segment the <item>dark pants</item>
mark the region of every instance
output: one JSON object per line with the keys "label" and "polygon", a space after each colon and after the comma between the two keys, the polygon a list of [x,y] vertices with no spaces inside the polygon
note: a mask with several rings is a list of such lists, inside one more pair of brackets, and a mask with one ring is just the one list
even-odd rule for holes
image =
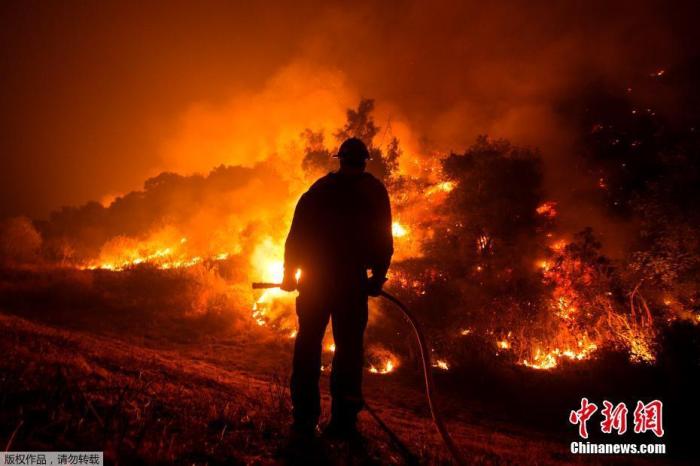
{"label": "dark pants", "polygon": [[332,318],[332,328],[335,345],[331,374],[332,416],[334,422],[354,424],[363,404],[361,386],[364,361],[363,344],[363,336],[368,317],[368,307],[367,295],[360,291],[336,293],[331,296],[317,296],[312,293],[302,291],[295,302],[299,325],[295,346],[291,384],[294,422],[299,424],[316,425],[321,412],[319,383],[322,347],[322,341],[329,319]]}

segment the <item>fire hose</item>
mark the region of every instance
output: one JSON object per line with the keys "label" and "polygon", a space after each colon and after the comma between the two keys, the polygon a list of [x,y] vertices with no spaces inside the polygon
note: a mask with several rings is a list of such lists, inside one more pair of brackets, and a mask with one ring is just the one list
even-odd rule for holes
{"label": "fire hose", "polygon": [[[433,422],[450,454],[456,463],[461,466],[466,464],[448,431],[444,421],[437,407],[434,397],[434,383],[432,373],[432,366],[430,348],[421,327],[413,313],[398,299],[385,291],[381,291],[379,295],[396,305],[402,312],[413,328],[418,344],[421,356],[425,388],[425,393]],[[252,283],[253,289],[261,289],[276,288],[280,287],[280,283]]]}

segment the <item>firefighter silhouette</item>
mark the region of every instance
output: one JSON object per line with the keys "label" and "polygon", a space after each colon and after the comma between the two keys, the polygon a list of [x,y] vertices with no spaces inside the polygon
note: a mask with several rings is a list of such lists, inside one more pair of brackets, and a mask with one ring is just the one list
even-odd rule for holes
{"label": "firefighter silhouette", "polygon": [[[298,202],[285,246],[285,272],[282,289],[289,291],[299,290],[296,305],[299,327],[295,343],[291,384],[293,411],[293,431],[313,435],[321,413],[319,383],[321,368],[322,339],[330,319],[335,345],[330,382],[332,399],[331,420],[324,433],[342,437],[356,434],[357,415],[363,406],[361,385],[364,359],[363,338],[368,316],[368,296],[378,296],[385,281],[393,252],[390,203],[387,191],[381,181],[364,171],[370,154],[364,143],[355,137],[344,141],[338,152],[340,169],[317,180]],[[295,276],[298,269],[302,271],[298,282]]]}

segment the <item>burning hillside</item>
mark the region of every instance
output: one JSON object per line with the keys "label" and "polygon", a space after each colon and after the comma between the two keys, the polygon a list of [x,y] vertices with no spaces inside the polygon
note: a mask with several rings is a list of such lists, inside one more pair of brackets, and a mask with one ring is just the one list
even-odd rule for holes
{"label": "burning hillside", "polygon": [[[104,450],[107,464],[276,464],[290,458],[319,427],[353,436],[347,443],[320,436],[318,453],[339,464],[445,464],[463,454],[468,464],[584,463],[595,446],[650,446],[671,462],[697,456],[694,422],[700,417],[700,111],[700,3],[628,0],[575,2],[371,2],[107,2],[4,2],[0,10],[2,123],[0,127],[0,326],[4,333],[0,366],[0,438],[5,450]],[[365,323],[361,278],[349,269],[372,262],[376,276],[367,283],[369,318]],[[356,459],[353,422],[360,409],[360,433],[370,436]],[[590,458],[595,462],[648,463],[647,455]],[[317,418],[315,385],[320,374],[321,418]],[[299,221],[286,252],[284,246],[295,214]],[[332,293],[314,293],[322,281]],[[390,197],[390,225],[384,188]]]}
{"label": "burning hillside", "polygon": [[[460,362],[450,349],[480,338],[492,347],[492,352],[524,367],[551,371],[562,363],[591,359],[601,347],[626,351],[633,362],[653,364],[658,327],[676,319],[698,320],[690,295],[676,296],[628,267],[604,257],[594,231],[570,232],[558,226],[559,213],[567,207],[545,197],[541,159],[538,152],[481,136],[464,154],[426,155],[405,152],[399,140],[373,122],[373,101],[366,100],[347,114],[347,121],[328,141],[323,132],[304,131],[289,153],[248,167],[220,166],[201,176],[163,173],[146,181],[142,190],[117,197],[107,205],[95,203],[65,208],[33,226],[19,219],[6,225],[4,240],[6,264],[18,266],[75,268],[86,271],[108,271],[116,274],[136,268],[205,270],[212,288],[199,302],[200,309],[223,295],[234,302],[250,302],[249,306],[224,311],[241,315],[274,334],[290,338],[297,335],[292,296],[275,289],[252,295],[248,285],[253,281],[281,281],[283,244],[296,200],[310,182],[335,166],[332,155],[338,142],[351,135],[361,135],[371,146],[372,157],[368,169],[387,184],[393,204],[396,255],[388,286],[418,309],[439,344],[438,368],[445,370]],[[368,370],[380,374],[392,372],[402,361],[387,348],[374,350]],[[635,257],[652,253],[638,250]],[[420,158],[419,170],[412,166]]]}

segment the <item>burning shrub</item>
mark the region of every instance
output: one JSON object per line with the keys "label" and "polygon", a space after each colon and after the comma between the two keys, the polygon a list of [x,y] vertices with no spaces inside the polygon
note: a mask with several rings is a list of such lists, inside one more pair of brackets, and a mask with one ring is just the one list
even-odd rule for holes
{"label": "burning shrub", "polygon": [[[235,317],[272,331],[271,335],[294,337],[296,325],[292,296],[272,288],[254,296],[249,289],[250,281],[281,281],[283,244],[296,199],[315,177],[335,168],[335,146],[349,136],[361,137],[367,144],[372,156],[367,168],[386,183],[392,200],[395,253],[388,286],[420,314],[445,370],[452,370],[473,353],[463,347],[472,344],[489,357],[537,369],[557,368],[562,362],[586,359],[606,347],[626,350],[634,361],[653,361],[658,325],[671,315],[697,321],[697,256],[686,252],[697,243],[697,221],[683,230],[678,219],[690,214],[682,202],[679,209],[663,209],[677,194],[647,186],[646,191],[662,193],[638,202],[644,226],[630,262],[612,261],[601,253],[602,246],[590,228],[570,239],[558,231],[558,219],[565,206],[545,196],[540,153],[482,135],[462,154],[422,156],[409,175],[399,162],[405,153],[397,138],[375,125],[372,100],[362,100],[328,144],[322,132],[308,129],[301,136],[301,151],[289,148],[293,165],[274,157],[252,167],[216,167],[206,175],[161,174],[146,181],[142,190],[119,197],[107,207],[94,203],[53,213],[49,221],[37,223],[44,238],[44,256],[59,265],[94,270],[97,283],[105,277],[138,277],[155,287],[137,298],[134,289],[125,290],[116,278],[103,282],[104,301],[129,297],[133,306],[160,306],[163,302],[148,302],[149,292],[173,295],[168,303],[175,315]],[[26,260],[36,255],[42,240],[28,221],[17,221],[5,234],[3,255]],[[386,321],[385,314],[372,320],[369,337],[387,340],[387,348],[406,348],[409,360],[417,357]],[[371,363],[379,373],[389,360],[395,368],[399,359],[385,355]],[[118,288],[108,292],[107,283]]]}
{"label": "burning shrub", "polygon": [[399,365],[399,360],[394,354],[382,346],[380,345],[372,345],[366,352],[366,356],[369,367],[369,372],[377,374],[385,374],[390,373],[397,369]]}

